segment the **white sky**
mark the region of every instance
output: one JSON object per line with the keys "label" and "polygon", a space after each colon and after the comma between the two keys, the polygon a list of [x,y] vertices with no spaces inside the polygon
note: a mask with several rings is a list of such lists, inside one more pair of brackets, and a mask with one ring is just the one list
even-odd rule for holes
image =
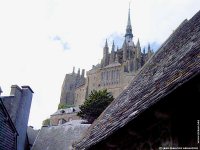
{"label": "white sky", "polygon": [[[29,124],[37,128],[41,127],[42,120],[47,118],[56,111],[59,102],[62,83],[66,73],[71,73],[74,65],[77,71],[78,68],[89,70],[93,64],[97,64],[100,60],[102,56],[102,48],[107,37],[111,47],[112,39],[124,39],[118,36],[124,35],[127,21],[128,8],[129,0],[38,0],[0,0],[0,65],[1,69],[0,74],[0,85],[4,91],[3,95],[9,95],[11,85],[16,84],[20,86],[24,85],[28,85],[33,89],[34,93],[29,120]],[[131,4],[131,18],[135,43],[139,37],[142,46],[152,43],[159,46],[185,18],[189,19],[200,9],[200,0],[133,0]]]}

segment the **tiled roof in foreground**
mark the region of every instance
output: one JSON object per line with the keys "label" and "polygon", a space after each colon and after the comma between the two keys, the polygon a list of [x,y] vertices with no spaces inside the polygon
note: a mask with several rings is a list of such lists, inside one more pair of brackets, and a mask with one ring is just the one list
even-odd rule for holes
{"label": "tiled roof in foreground", "polygon": [[90,127],[88,131],[81,141],[75,144],[76,149],[83,149],[88,148],[106,138],[114,132],[136,118],[142,112],[160,100],[174,90],[195,76],[200,73],[200,11],[193,17],[189,21],[185,20],[167,40],[143,67],[138,73],[127,88],[111,103],[101,115]]}

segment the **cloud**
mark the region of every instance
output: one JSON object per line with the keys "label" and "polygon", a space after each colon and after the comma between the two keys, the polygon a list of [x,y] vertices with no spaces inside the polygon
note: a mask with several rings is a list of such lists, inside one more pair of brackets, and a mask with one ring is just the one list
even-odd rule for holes
{"label": "cloud", "polygon": [[[121,48],[124,41],[124,34],[115,32],[113,33],[107,36],[109,37],[107,39],[110,46],[111,48],[113,41],[114,41],[116,49],[117,47],[120,48]],[[104,42],[105,44],[105,41]]]}
{"label": "cloud", "polygon": [[60,37],[57,35],[55,36],[54,36],[51,38],[49,39],[53,39],[51,40],[56,41],[62,46],[63,50],[69,50],[70,48],[69,44]]}

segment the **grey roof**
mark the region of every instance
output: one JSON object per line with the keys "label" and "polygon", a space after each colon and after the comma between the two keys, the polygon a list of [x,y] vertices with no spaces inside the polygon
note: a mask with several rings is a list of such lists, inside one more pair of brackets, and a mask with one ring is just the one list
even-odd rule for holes
{"label": "grey roof", "polygon": [[27,134],[29,142],[29,144],[33,145],[34,142],[39,132],[39,130],[34,130],[33,127],[29,126],[28,126],[27,130]]}
{"label": "grey roof", "polygon": [[56,112],[51,115],[51,116],[65,114],[76,113],[80,111],[79,107],[69,107],[71,108],[61,109],[57,110]]}
{"label": "grey roof", "polygon": [[75,144],[76,149],[83,149],[88,148],[106,138],[114,132],[135,119],[137,117],[145,110],[153,105],[174,90],[192,78],[200,73],[200,10],[195,16],[188,21],[186,20],[180,25],[159,49],[149,60],[136,75],[127,88],[113,101],[99,117],[90,127],[87,133],[81,141]]}
{"label": "grey roof", "polygon": [[90,125],[91,124],[80,124],[80,120],[73,120],[75,121],[68,122],[68,123],[57,126],[47,127],[42,127],[42,128],[39,133],[34,144],[32,148],[32,150],[70,150],[72,147],[73,142],[81,138],[82,134],[87,130]]}

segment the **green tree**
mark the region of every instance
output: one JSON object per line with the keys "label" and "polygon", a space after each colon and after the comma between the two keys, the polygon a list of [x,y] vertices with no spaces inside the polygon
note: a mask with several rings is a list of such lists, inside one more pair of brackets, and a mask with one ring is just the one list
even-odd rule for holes
{"label": "green tree", "polygon": [[60,103],[58,106],[58,109],[66,109],[67,108],[74,107],[74,105],[64,104]]}
{"label": "green tree", "polygon": [[85,119],[89,122],[87,123],[92,123],[95,119],[99,117],[99,116],[105,109],[113,100],[114,99],[111,93],[106,90],[108,89],[103,89],[105,90],[98,90],[100,91],[93,90],[89,96],[88,99],[85,100],[84,105],[83,103],[80,107],[79,106],[80,110],[77,115],[84,119]]}
{"label": "green tree", "polygon": [[43,127],[44,126],[49,126],[50,124],[50,119],[48,118],[46,119],[42,122]]}

